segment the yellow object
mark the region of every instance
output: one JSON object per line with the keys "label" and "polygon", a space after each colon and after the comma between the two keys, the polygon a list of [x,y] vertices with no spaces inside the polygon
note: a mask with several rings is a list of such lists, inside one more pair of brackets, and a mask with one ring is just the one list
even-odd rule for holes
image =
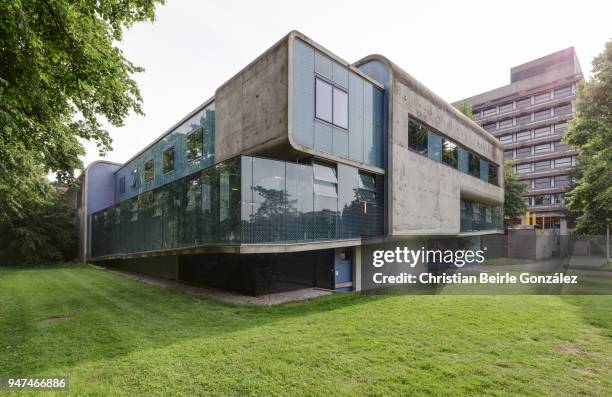
{"label": "yellow object", "polygon": [[367,214],[367,201],[364,201],[364,214]]}
{"label": "yellow object", "polygon": [[528,211],[526,211],[525,216],[525,224],[528,225],[530,224],[530,212]]}
{"label": "yellow object", "polygon": [[536,215],[534,212],[532,215],[532,223],[530,224],[534,225],[537,225],[536,219]]}

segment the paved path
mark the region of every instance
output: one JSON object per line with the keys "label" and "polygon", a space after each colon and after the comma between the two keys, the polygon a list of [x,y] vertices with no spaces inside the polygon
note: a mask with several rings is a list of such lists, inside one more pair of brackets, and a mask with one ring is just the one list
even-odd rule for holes
{"label": "paved path", "polygon": [[329,295],[333,293],[332,291],[324,290],[313,288],[306,288],[292,291],[261,295],[254,297],[233,292],[205,286],[198,286],[188,285],[174,280],[170,280],[143,274],[113,269],[105,269],[109,271],[114,271],[141,282],[159,286],[163,288],[175,288],[185,292],[191,295],[204,297],[234,304],[271,305],[275,305],[288,302],[308,300],[322,296]]}
{"label": "paved path", "polygon": [[[606,277],[612,277],[612,271],[594,270],[587,268],[595,266],[601,265],[601,258],[595,257],[580,257],[574,256],[572,257],[555,258],[545,261],[521,264],[507,265],[481,265],[467,266],[460,271],[473,272],[511,271],[542,272],[548,272],[553,273],[558,272],[562,272],[570,274],[591,275]],[[583,270],[579,267],[585,267]]]}

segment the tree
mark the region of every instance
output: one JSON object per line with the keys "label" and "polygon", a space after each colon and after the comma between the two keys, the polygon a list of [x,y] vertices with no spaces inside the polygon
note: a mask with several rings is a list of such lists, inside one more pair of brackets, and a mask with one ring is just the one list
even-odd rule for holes
{"label": "tree", "polygon": [[569,124],[568,130],[564,138],[565,142],[578,148],[580,152],[577,159],[577,167],[573,172],[574,182],[566,196],[567,209],[576,217],[576,227],[574,231],[580,234],[604,234],[612,218],[612,57],[612,40],[606,44],[604,51],[593,60],[593,75],[590,80],[578,85],[577,94],[574,103],[575,115]]}
{"label": "tree", "polygon": [[527,188],[527,185],[519,180],[513,169],[512,164],[509,160],[504,163],[504,226],[507,227],[511,225],[512,220],[522,216],[527,209],[527,205],[521,196]]}
{"label": "tree", "polygon": [[472,120],[476,122],[477,122],[477,118],[475,116],[473,112],[473,108],[471,104],[471,103],[464,101],[459,104],[458,110]]}
{"label": "tree", "polygon": [[153,21],[156,4],[164,0],[98,0],[77,2],[65,0],[0,1],[0,122],[0,225],[20,220],[20,212],[36,204],[51,203],[53,197],[43,177],[52,171],[60,182],[74,183],[74,171],[82,167],[79,156],[85,153],[79,139],[94,141],[102,154],[110,149],[111,140],[108,133],[102,126],[103,119],[115,126],[121,126],[129,112],[142,114],[140,93],[132,75],[143,70],[126,59],[114,43],[121,40],[123,30],[140,21]]}
{"label": "tree", "polygon": [[52,261],[71,260],[76,256],[77,244],[76,210],[69,205],[64,194],[54,191],[49,193],[49,199],[43,203],[24,203],[18,217],[11,222],[0,225],[0,265],[28,265],[45,263]]}

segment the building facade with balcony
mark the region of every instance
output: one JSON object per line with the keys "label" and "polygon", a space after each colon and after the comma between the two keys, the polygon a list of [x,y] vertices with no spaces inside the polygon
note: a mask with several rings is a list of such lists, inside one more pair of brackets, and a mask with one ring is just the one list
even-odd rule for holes
{"label": "building facade with balcony", "polygon": [[95,162],[82,173],[80,194],[81,258],[108,266],[224,288],[254,295],[296,288],[317,287],[335,290],[358,290],[372,286],[362,281],[373,250],[388,243],[419,247],[434,238],[452,239],[454,244],[471,244],[481,235],[500,232],[503,200],[502,146],[496,139],[383,56],[369,56],[352,65],[298,32],[293,31],[216,90],[216,94],[123,164]]}
{"label": "building facade with balcony", "polygon": [[547,228],[559,227],[565,230],[567,221],[563,209],[565,200],[564,195],[571,182],[568,172],[576,163],[577,150],[564,144],[562,140],[568,121],[573,117],[572,101],[575,97],[576,84],[583,79],[582,71],[574,48],[572,47],[511,68],[510,84],[458,101],[453,105],[458,106],[464,102],[470,103],[480,124],[504,145],[504,158],[511,160],[520,180],[527,184],[527,190],[524,197],[531,213],[535,213],[538,224],[544,223]]}

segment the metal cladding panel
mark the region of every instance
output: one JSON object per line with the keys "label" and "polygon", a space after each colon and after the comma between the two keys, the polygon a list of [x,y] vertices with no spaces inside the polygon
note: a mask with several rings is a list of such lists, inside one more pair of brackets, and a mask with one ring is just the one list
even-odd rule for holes
{"label": "metal cladding panel", "polygon": [[[292,110],[292,138],[295,142],[322,152],[333,154],[345,158],[382,168],[383,164],[384,92],[380,89],[345,66],[328,57],[301,40],[297,39],[293,41]],[[348,93],[348,128],[338,128],[343,126],[320,120],[315,117],[315,78],[321,79]]]}
{"label": "metal cladding panel", "polygon": [[[215,106],[213,102],[169,133],[119,169],[115,174],[114,189],[116,203],[160,187],[214,164],[215,127]],[[201,157],[192,161],[187,161],[187,136],[193,133],[202,133],[203,151]],[[163,172],[163,155],[164,151],[174,146],[174,170],[166,173]],[[152,181],[144,182],[144,169],[145,163],[152,159],[154,163],[154,176]],[[122,194],[120,189],[121,178],[125,178],[125,190]]]}

